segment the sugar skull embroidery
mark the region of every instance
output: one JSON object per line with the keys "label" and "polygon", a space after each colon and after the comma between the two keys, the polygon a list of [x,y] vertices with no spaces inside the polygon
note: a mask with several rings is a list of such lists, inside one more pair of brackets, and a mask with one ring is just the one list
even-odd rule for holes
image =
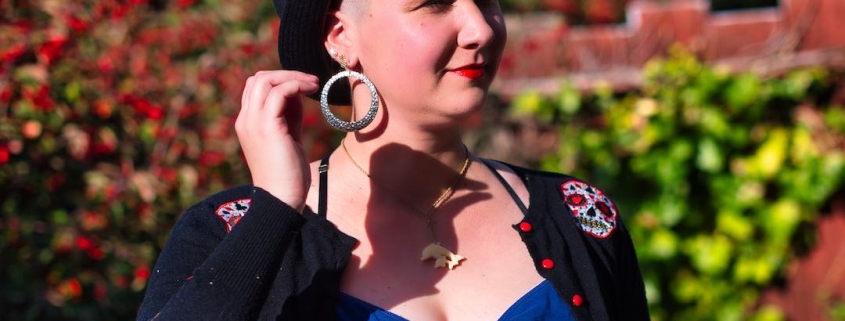
{"label": "sugar skull embroidery", "polygon": [[618,212],[614,203],[598,189],[585,183],[580,181],[571,180],[562,184],[561,188],[563,195],[563,200],[569,207],[574,219],[584,232],[599,238],[605,238],[609,236],[616,227],[616,217]]}
{"label": "sugar skull embroidery", "polygon": [[233,228],[246,213],[252,200],[248,198],[244,198],[222,204],[216,211],[217,216],[223,220],[225,224],[227,234]]}

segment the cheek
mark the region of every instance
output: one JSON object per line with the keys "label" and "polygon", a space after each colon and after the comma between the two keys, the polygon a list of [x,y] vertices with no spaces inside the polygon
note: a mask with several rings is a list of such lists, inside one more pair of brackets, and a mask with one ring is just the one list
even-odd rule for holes
{"label": "cheek", "polygon": [[444,67],[440,62],[445,53],[444,46],[439,39],[436,39],[433,32],[420,31],[420,29],[413,29],[405,33],[406,36],[396,40],[401,54],[394,57],[397,61],[397,63],[414,70],[434,72],[438,71]]}
{"label": "cheek", "polygon": [[377,54],[379,60],[374,62],[379,66],[374,75],[379,81],[386,99],[396,99],[400,97],[414,99],[419,94],[428,92],[435,88],[438,81],[437,72],[437,58],[440,54],[427,43],[420,39],[425,39],[425,35],[411,32],[392,32],[391,37],[396,36],[395,38],[386,39],[382,47],[383,51]]}

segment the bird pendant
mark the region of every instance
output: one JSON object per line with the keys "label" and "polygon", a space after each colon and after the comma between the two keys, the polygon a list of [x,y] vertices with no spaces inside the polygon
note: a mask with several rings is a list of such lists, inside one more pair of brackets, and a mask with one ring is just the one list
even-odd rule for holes
{"label": "bird pendant", "polygon": [[425,261],[431,259],[435,259],[434,268],[447,267],[451,270],[461,263],[459,262],[466,259],[462,256],[454,253],[439,244],[432,242],[422,251],[421,261]]}

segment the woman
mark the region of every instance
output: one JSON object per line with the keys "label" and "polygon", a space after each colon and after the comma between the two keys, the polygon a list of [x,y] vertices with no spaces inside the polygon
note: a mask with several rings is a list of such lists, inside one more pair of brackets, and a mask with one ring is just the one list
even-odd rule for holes
{"label": "woman", "polygon": [[[221,192],[188,209],[174,229],[156,265],[138,318],[143,320],[228,319],[243,320],[648,320],[643,285],[632,244],[612,202],[595,187],[567,176],[529,170],[475,157],[462,144],[459,123],[482,107],[505,44],[505,26],[497,0],[297,0],[273,0],[280,18],[279,53],[284,70],[259,72],[247,80],[236,128],[254,184]],[[322,161],[307,164],[299,139],[301,123],[301,94],[320,98],[331,125],[349,132],[340,146]],[[328,103],[351,103],[361,120],[349,123],[337,120],[328,108]],[[331,79],[338,70],[354,71]]]}

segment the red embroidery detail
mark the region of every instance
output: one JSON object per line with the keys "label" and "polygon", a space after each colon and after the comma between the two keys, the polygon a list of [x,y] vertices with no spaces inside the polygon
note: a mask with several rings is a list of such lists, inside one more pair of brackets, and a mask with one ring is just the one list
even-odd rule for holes
{"label": "red embroidery detail", "polygon": [[566,199],[566,201],[569,205],[574,206],[580,206],[584,205],[585,198],[581,195],[577,194],[572,194],[574,195],[569,195]]}
{"label": "red embroidery detail", "polygon": [[561,190],[563,194],[563,200],[569,207],[573,218],[583,231],[596,237],[605,238],[609,236],[616,227],[616,222],[617,210],[615,204],[600,190],[586,183],[574,180],[570,180],[561,185]]}
{"label": "red embroidery detail", "polygon": [[217,216],[224,221],[227,234],[235,226],[246,213],[249,208],[251,201],[249,198],[243,198],[220,205],[216,211]]}

